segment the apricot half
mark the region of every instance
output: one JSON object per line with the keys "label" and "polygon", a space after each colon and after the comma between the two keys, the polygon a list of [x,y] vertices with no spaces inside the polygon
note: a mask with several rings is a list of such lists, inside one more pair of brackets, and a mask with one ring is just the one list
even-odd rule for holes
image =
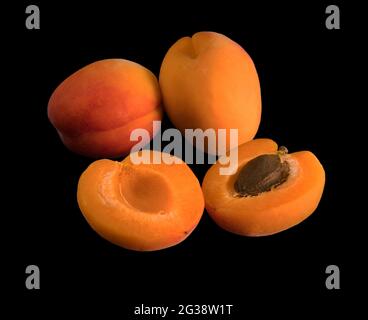
{"label": "apricot half", "polygon": [[71,150],[79,154],[95,158],[110,157],[115,157],[127,154],[136,142],[130,140],[130,133],[137,128],[147,129],[152,139],[152,121],[162,119],[161,96],[158,82],[154,74],[144,67],[134,62],[122,59],[107,59],[92,63],[79,70],[67,78],[55,89],[48,103],[48,116],[64,144]]}
{"label": "apricot half", "polygon": [[[251,140],[255,135],[259,126],[261,115],[261,100],[260,85],[256,69],[251,58],[241,46],[224,35],[213,32],[199,32],[190,37],[184,37],[177,41],[168,51],[163,60],[160,71],[159,80],[165,109],[170,119],[177,128],[183,132],[187,129],[227,129],[227,134],[224,148],[229,148],[230,144],[229,128],[238,129],[238,145]],[[210,145],[207,151],[214,154],[219,152]]]}
{"label": "apricot half", "polygon": [[268,139],[256,139],[240,146],[238,150],[239,161],[237,173],[230,175],[219,175],[220,161],[213,165],[206,174],[202,186],[206,204],[206,209],[215,222],[224,229],[237,234],[249,236],[261,236],[270,235],[287,229],[301,222],[314,212],[317,207],[323,192],[325,180],[325,172],[319,160],[309,151],[304,151],[288,154],[286,148],[282,147],[278,150],[277,144],[273,141]]}
{"label": "apricot half", "polygon": [[178,163],[167,164],[162,161],[158,164],[148,163],[135,164],[133,157],[138,154],[131,154],[121,162],[106,160],[99,160],[92,163],[80,177],[77,195],[79,206],[84,216],[93,229],[104,238],[115,244],[128,249],[143,251],[157,250],[172,246],[182,241],[194,230],[201,218],[204,208],[204,201],[202,192],[199,182],[188,166],[180,159],[170,155],[154,151],[139,151],[143,158],[148,155],[150,159],[154,157],[162,159],[166,157]]}

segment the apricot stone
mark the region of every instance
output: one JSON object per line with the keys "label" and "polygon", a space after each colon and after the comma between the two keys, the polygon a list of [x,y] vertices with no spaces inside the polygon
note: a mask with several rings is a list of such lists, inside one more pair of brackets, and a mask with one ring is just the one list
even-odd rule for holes
{"label": "apricot stone", "polygon": [[299,223],[308,217],[316,210],[323,192],[325,181],[325,172],[319,160],[310,151],[304,151],[287,154],[285,148],[278,150],[276,143],[269,139],[256,139],[239,146],[239,164],[237,172],[232,176],[219,175],[220,161],[213,165],[206,174],[202,186],[208,213],[219,226],[233,233],[249,236],[267,236],[285,230]]}
{"label": "apricot stone", "polygon": [[[80,177],[77,195],[79,206],[84,216],[93,229],[104,238],[115,244],[125,248],[140,251],[149,251],[162,249],[175,245],[187,238],[200,221],[204,208],[204,199],[199,182],[188,166],[181,160],[171,155],[154,151],[144,150],[139,152],[144,156],[148,155],[151,160],[161,158],[159,164],[147,163],[135,164],[134,159],[135,153],[131,153],[122,163],[110,160],[99,160],[92,163]],[[170,164],[164,163],[164,156],[178,162]]]}
{"label": "apricot stone", "polygon": [[149,70],[138,64],[127,60],[119,59],[105,59],[88,65],[71,75],[58,86],[50,98],[48,106],[48,116],[63,142],[69,149],[79,154],[96,158],[105,157],[116,157],[127,153],[136,142],[130,140],[130,133],[136,128],[148,129],[151,139],[153,135],[152,126],[152,120],[160,120],[162,116],[160,91],[157,79]]}
{"label": "apricot stone", "polygon": [[[169,49],[162,63],[159,79],[165,109],[170,119],[179,130],[200,128],[204,130],[211,128],[216,129],[228,129],[233,128],[239,130],[238,145],[253,139],[258,129],[261,116],[261,100],[260,85],[256,69],[251,58],[241,46],[224,35],[213,32],[199,32],[190,37],[181,38]],[[214,154],[218,151],[209,147],[207,151]],[[229,134],[227,134],[226,148],[229,149]]]}

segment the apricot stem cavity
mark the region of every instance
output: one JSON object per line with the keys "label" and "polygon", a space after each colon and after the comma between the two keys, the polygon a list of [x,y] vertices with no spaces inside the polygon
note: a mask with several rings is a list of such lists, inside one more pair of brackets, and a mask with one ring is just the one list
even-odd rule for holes
{"label": "apricot stem cavity", "polygon": [[279,156],[286,155],[288,153],[288,149],[284,146],[280,146],[278,149],[277,154],[281,155]]}

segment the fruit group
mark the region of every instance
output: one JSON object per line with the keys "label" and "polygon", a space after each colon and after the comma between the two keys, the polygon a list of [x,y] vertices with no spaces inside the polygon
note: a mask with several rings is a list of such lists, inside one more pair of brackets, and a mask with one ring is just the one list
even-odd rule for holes
{"label": "fruit group", "polygon": [[117,162],[109,160],[99,160],[92,163],[80,177],[77,195],[79,206],[84,216],[93,229],[104,238],[124,248],[141,251],[157,250],[172,246],[184,240],[198,224],[204,209],[204,201],[202,192],[199,182],[188,166],[178,158],[155,151],[144,150],[139,154],[151,157],[155,156],[160,158],[167,157],[176,159],[179,163],[167,164],[163,163],[157,164],[135,164],[133,158],[135,154],[131,154],[121,162]]}
{"label": "fruit group", "polygon": [[254,236],[261,236],[273,234],[289,228],[301,222],[314,212],[317,207],[323,192],[325,180],[324,169],[316,157],[310,151],[304,151],[288,154],[285,148],[278,149],[277,145],[274,141],[267,139],[256,139],[240,146],[238,151],[239,161],[237,173],[229,176],[219,174],[220,163],[218,162],[212,166],[206,174],[202,185],[207,211],[217,224],[228,231],[241,235]]}
{"label": "fruit group", "polygon": [[[165,109],[170,119],[179,130],[200,128],[204,130],[211,128],[216,129],[227,129],[234,128],[239,130],[238,145],[251,140],[257,132],[261,116],[261,98],[259,81],[255,67],[250,57],[245,50],[232,40],[221,34],[213,32],[199,32],[190,37],[181,38],[168,51],[162,63],[159,79]],[[229,135],[226,135],[226,147],[229,148]],[[208,152],[215,154],[217,151],[210,148]]]}
{"label": "fruit group", "polygon": [[71,75],[58,86],[50,98],[48,106],[48,116],[63,142],[69,149],[79,154],[96,158],[107,157],[116,157],[127,153],[136,142],[130,140],[130,133],[136,128],[142,128],[150,131],[150,139],[153,135],[152,128],[152,120],[160,120],[162,116],[160,91],[157,79],[151,72],[139,64],[124,59],[106,59],[88,65]]}

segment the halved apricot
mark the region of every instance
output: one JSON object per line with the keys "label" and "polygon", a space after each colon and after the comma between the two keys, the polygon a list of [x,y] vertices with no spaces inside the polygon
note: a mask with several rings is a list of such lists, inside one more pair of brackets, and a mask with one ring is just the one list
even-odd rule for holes
{"label": "halved apricot", "polygon": [[[84,216],[93,229],[104,238],[115,244],[128,249],[143,251],[157,250],[172,246],[182,241],[194,230],[201,218],[204,208],[204,200],[200,184],[191,170],[182,160],[170,155],[154,151],[145,150],[140,152],[143,157],[148,155],[150,159],[159,158],[159,164],[148,163],[135,164],[132,157],[138,154],[131,154],[121,162],[117,162],[109,160],[99,160],[92,163],[80,177],[77,195],[79,206]],[[169,158],[176,163],[166,164],[163,157]]]}
{"label": "halved apricot", "polygon": [[249,236],[261,236],[270,235],[287,229],[301,222],[314,212],[317,207],[323,192],[325,180],[325,172],[319,160],[310,151],[304,151],[288,154],[286,148],[278,148],[274,141],[267,139],[256,139],[240,146],[238,150],[239,163],[237,172],[232,175],[219,175],[221,165],[219,161],[211,167],[205,176],[202,186],[206,204],[206,209],[215,222],[224,229],[237,234]]}

